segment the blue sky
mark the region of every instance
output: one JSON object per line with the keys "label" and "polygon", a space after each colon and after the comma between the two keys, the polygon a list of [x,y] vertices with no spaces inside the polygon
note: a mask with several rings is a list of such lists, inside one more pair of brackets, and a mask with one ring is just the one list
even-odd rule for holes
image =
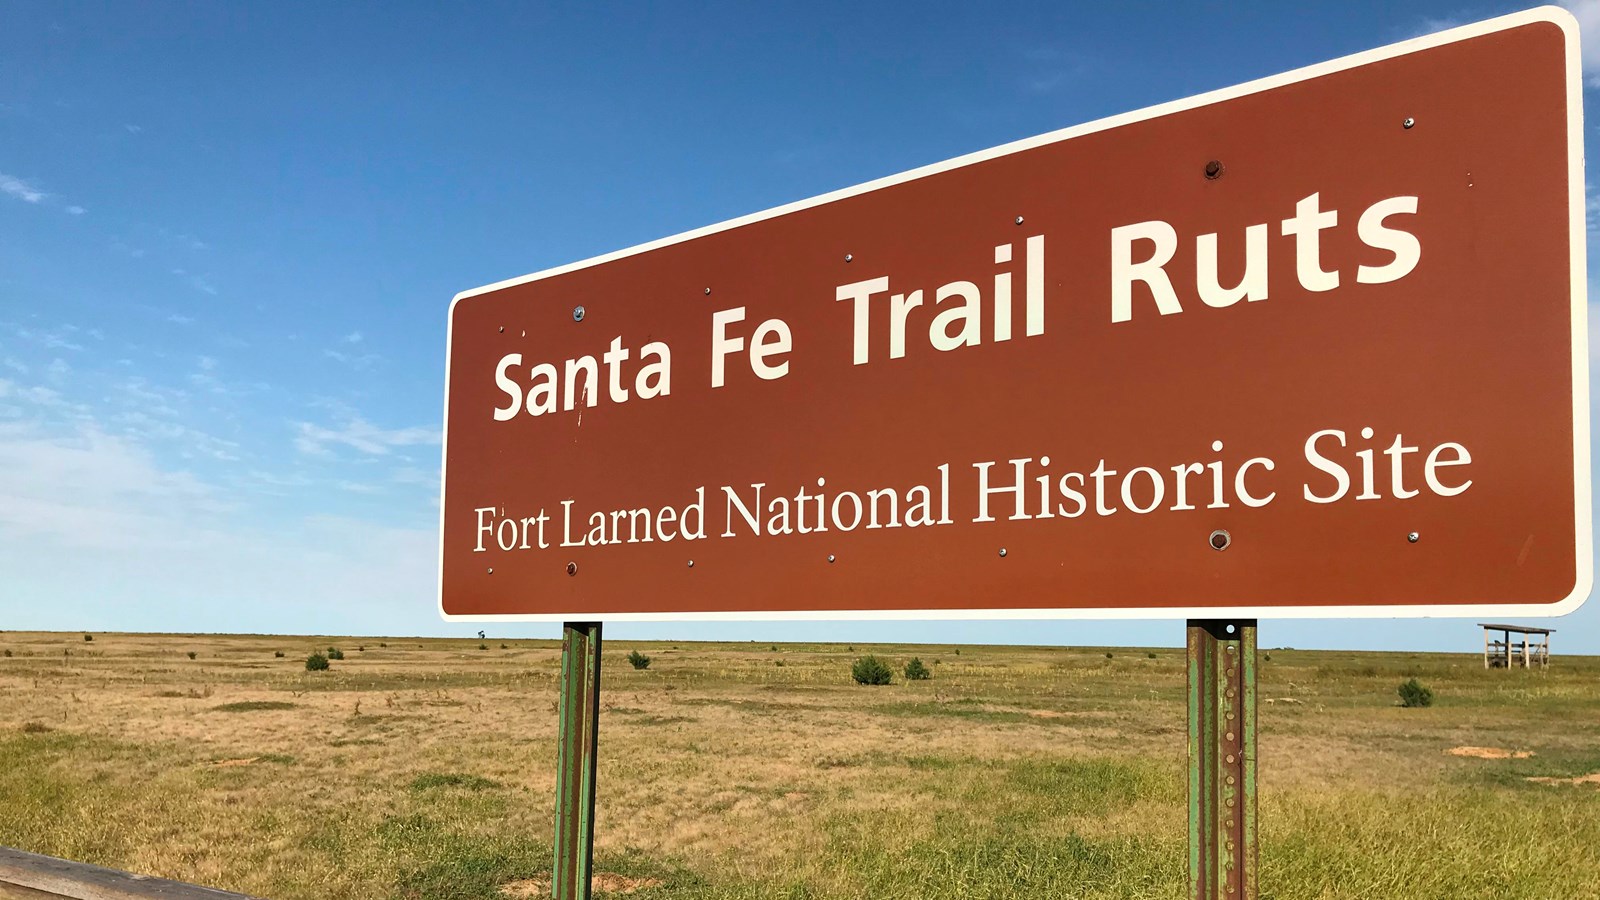
{"label": "blue sky", "polygon": [[[1518,8],[1500,4],[850,4],[531,8],[526,5],[0,3],[0,628],[469,635],[479,626],[440,622],[435,605],[438,452],[446,304],[457,291],[609,251],[1023,137],[1302,66]],[[616,624],[611,637],[1178,644],[1183,631],[1177,622]],[[1264,622],[1266,646],[1473,649],[1479,638],[1470,621]],[[1556,622],[1555,650],[1600,653],[1600,602]],[[1600,68],[1600,0],[1570,4],[1585,26],[1585,62]],[[489,625],[495,635],[553,636],[555,627]]]}

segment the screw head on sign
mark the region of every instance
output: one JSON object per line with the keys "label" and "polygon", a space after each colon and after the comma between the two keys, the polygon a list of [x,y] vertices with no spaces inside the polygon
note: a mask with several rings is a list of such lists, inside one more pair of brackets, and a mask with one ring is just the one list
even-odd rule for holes
{"label": "screw head on sign", "polygon": [[586,312],[585,308],[581,305],[574,307],[573,314],[573,318],[575,322],[581,322],[585,318]]}
{"label": "screw head on sign", "polygon": [[829,554],[827,558],[827,562],[831,563],[835,562],[836,558],[834,554]]}
{"label": "screw head on sign", "polygon": [[844,257],[844,261],[848,263],[853,260],[853,255],[848,253]]}
{"label": "screw head on sign", "polygon": [[693,568],[695,564],[693,559],[687,561],[687,565],[689,568]]}
{"label": "screw head on sign", "polygon": [[494,570],[492,567],[488,567],[490,568],[487,568],[487,574],[493,574]]}
{"label": "screw head on sign", "polygon": [[1217,529],[1210,533],[1208,539],[1208,543],[1214,550],[1221,551],[1227,549],[1231,544],[1231,535],[1226,529]]}
{"label": "screw head on sign", "polygon": [[1019,215],[1015,219],[1015,224],[1020,225],[1024,223],[1024,217]]}
{"label": "screw head on sign", "polygon": [[1421,535],[1417,532],[1410,532],[1407,536],[1407,540],[1411,543],[1415,543],[1419,541]]}
{"label": "screw head on sign", "polygon": [[998,555],[1003,558],[1007,556],[1008,552],[1006,548],[999,548]]}
{"label": "screw head on sign", "polygon": [[571,562],[569,561],[566,566],[566,571],[569,576],[575,576],[578,568],[576,562]]}
{"label": "screw head on sign", "polygon": [[1210,160],[1205,165],[1204,170],[1204,174],[1207,179],[1214,180],[1218,178],[1223,174],[1224,168],[1222,164],[1219,160]]}
{"label": "screw head on sign", "polygon": [[1410,129],[1414,126],[1415,122],[1414,118],[1408,117],[1403,120],[1403,129]]}
{"label": "screw head on sign", "polygon": [[709,295],[713,292],[712,291],[710,287],[706,287],[705,289],[704,287],[704,293],[705,295]]}

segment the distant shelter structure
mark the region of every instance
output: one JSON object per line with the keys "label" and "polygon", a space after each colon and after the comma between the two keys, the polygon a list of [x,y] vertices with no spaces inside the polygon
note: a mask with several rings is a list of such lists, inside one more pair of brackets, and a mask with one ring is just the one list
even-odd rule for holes
{"label": "distant shelter structure", "polygon": [[[1484,665],[1486,669],[1498,667],[1507,668],[1518,665],[1524,668],[1535,666],[1544,668],[1549,666],[1549,637],[1555,630],[1498,623],[1479,623],[1484,630]],[[1513,642],[1512,635],[1520,635],[1520,641]],[[1499,632],[1499,640],[1492,639],[1495,632]]]}

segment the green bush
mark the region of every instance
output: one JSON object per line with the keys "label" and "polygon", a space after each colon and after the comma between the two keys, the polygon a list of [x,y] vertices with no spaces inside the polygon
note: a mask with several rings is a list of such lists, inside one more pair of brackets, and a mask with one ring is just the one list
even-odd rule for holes
{"label": "green bush", "polygon": [[919,658],[913,657],[906,665],[904,669],[904,676],[908,681],[923,680],[927,680],[931,678],[931,672],[922,662]]}
{"label": "green bush", "polygon": [[1421,684],[1413,677],[1399,686],[1398,691],[1402,707],[1427,707],[1433,704],[1433,692]]}
{"label": "green bush", "polygon": [[5,658],[10,658],[14,655],[11,649],[6,649],[2,652]]}
{"label": "green bush", "polygon": [[477,648],[481,651],[485,651],[489,649],[486,643],[480,643]]}
{"label": "green bush", "polygon": [[1105,652],[1105,658],[1109,660],[1114,658],[1114,654],[1110,652]]}
{"label": "green bush", "polygon": [[84,634],[83,638],[86,643],[95,640],[91,634]]}
{"label": "green bush", "polygon": [[313,652],[307,658],[305,662],[305,667],[307,671],[324,671],[330,669],[329,658],[319,652]]}
{"label": "green bush", "polygon": [[196,659],[197,655],[197,651],[188,651],[186,655],[191,660]]}
{"label": "green bush", "polygon": [[281,658],[285,657],[285,652],[277,649],[274,653],[274,658]]}
{"label": "green bush", "polygon": [[1147,659],[1158,659],[1157,654],[1154,652],[1147,652]]}
{"label": "green bush", "polygon": [[886,685],[892,682],[892,671],[887,663],[875,656],[865,656],[854,661],[851,672],[853,680],[857,683],[865,685]]}
{"label": "green bush", "polygon": [[330,647],[327,654],[327,658],[330,660],[344,660],[345,658],[343,651],[337,648]]}
{"label": "green bush", "polygon": [[643,670],[648,668],[651,661],[650,657],[641,653],[637,650],[631,650],[626,659],[635,670]]}

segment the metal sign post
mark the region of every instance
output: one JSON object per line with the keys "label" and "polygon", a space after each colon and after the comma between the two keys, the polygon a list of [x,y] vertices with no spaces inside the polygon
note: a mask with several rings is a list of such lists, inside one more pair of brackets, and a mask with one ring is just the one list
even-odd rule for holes
{"label": "metal sign post", "polygon": [[1187,633],[1189,800],[1189,900],[1254,900],[1258,895],[1256,805],[1257,719],[1256,620],[1188,620]]}
{"label": "metal sign post", "polygon": [[601,622],[568,622],[563,626],[563,639],[559,718],[559,754],[552,893],[554,900],[588,900],[591,894],[601,654]]}

